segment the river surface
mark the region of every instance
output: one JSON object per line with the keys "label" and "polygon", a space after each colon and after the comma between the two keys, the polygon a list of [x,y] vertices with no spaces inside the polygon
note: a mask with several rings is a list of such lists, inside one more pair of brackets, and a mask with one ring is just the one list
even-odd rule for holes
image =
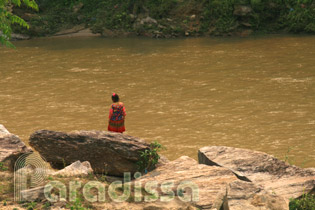
{"label": "river surface", "polygon": [[292,36],[275,35],[262,37],[242,38],[202,38],[162,40],[133,38],[125,39],[107,39],[98,37],[78,38],[47,38],[16,42],[16,50],[0,47],[0,122],[11,132],[18,135],[27,143],[30,134],[39,129],[47,129],[59,131],[84,130],[107,130],[108,114],[112,92],[118,93],[125,104],[127,113],[126,122],[127,134],[143,138],[149,142],[157,140],[168,149],[161,153],[172,160],[184,155],[197,159],[197,150],[204,146],[221,145],[251,149],[266,152],[283,160],[287,155],[291,163],[304,167],[315,167],[315,36]]}

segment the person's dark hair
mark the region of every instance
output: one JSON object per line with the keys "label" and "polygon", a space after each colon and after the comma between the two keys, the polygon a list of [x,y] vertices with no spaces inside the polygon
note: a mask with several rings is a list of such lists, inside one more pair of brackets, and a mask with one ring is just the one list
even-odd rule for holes
{"label": "person's dark hair", "polygon": [[114,93],[112,95],[112,101],[115,103],[119,101],[119,97],[118,94]]}

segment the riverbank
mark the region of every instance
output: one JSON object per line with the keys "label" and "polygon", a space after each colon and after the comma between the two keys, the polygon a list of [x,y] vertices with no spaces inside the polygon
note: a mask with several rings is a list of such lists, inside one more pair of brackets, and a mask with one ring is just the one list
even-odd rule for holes
{"label": "riverbank", "polygon": [[[180,210],[222,209],[281,210],[289,209],[289,201],[291,207],[292,199],[303,200],[306,194],[309,199],[307,205],[312,206],[315,184],[315,168],[304,169],[288,164],[265,153],[251,150],[220,146],[204,147],[198,150],[198,162],[184,155],[173,161],[169,161],[163,158],[158,158],[156,151],[158,144],[149,144],[141,139],[123,134],[101,131],[76,131],[67,133],[44,130],[37,131],[32,134],[29,141],[32,148],[27,147],[16,135],[10,133],[4,126],[0,125],[0,146],[5,149],[0,152],[1,195],[1,209],[8,209],[12,208],[32,210],[40,208],[53,210],[62,209],[108,209],[163,210],[167,209]],[[139,163],[145,167],[136,172],[135,168]],[[13,165],[15,180],[13,179]],[[19,201],[14,203],[13,198]]]}
{"label": "riverbank", "polygon": [[256,0],[220,1],[175,0],[167,1],[143,1],[139,0],[117,1],[112,0],[102,1],[89,1],[85,0],[75,1],[66,1],[62,0],[54,1],[48,1],[42,0],[38,2],[40,10],[36,13],[25,8],[14,8],[13,12],[27,21],[31,25],[29,30],[15,28],[14,33],[23,34],[33,37],[58,35],[61,31],[75,31],[78,27],[91,30],[93,34],[98,34],[107,37],[146,36],[144,37],[163,38],[210,36],[248,36],[252,34],[285,33],[306,33],[315,34],[315,26],[313,22],[315,16],[315,4],[311,1],[306,1],[302,4],[295,1],[284,1],[274,2]]}

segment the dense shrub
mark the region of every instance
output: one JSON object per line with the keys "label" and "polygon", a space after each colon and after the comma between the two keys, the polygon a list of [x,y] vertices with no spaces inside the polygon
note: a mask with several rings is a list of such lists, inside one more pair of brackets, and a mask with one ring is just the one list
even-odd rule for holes
{"label": "dense shrub", "polygon": [[[135,18],[149,16],[157,20],[167,26],[160,29],[163,33],[174,33],[175,28],[182,30],[192,28],[193,23],[193,30],[201,34],[211,31],[218,35],[244,29],[250,29],[254,31],[271,32],[283,31],[297,33],[303,32],[310,33],[315,33],[315,2],[312,0],[180,0],[79,0],[37,0],[40,8],[39,17],[34,17],[29,21],[31,25],[37,26],[36,30],[30,30],[30,33],[41,35],[56,33],[60,28],[66,28],[78,24],[84,24],[94,29],[95,32],[101,32],[104,28],[112,30],[134,31]],[[252,8],[252,12],[244,16],[240,16],[234,15],[235,5],[245,5]],[[198,21],[192,23],[188,17],[194,13],[198,18]],[[144,31],[157,29],[146,26],[138,28]],[[169,28],[167,20],[169,18],[173,20],[173,26]],[[79,10],[74,12],[74,8],[81,4]]]}
{"label": "dense shrub", "polygon": [[291,210],[315,210],[315,195],[308,194],[304,194],[301,198],[302,199],[293,199],[290,201],[289,208]]}

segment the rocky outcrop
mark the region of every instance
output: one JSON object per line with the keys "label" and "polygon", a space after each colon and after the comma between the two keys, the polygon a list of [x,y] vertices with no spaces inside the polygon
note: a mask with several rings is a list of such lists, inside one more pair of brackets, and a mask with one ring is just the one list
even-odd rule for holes
{"label": "rocky outcrop", "polygon": [[90,163],[87,161],[81,163],[80,161],[77,161],[68,166],[63,169],[53,173],[50,175],[57,175],[69,177],[74,176],[86,176],[92,173],[93,173],[93,169],[91,167]]}
{"label": "rocky outcrop", "polygon": [[[182,156],[178,160],[172,161],[140,178],[133,181],[135,185],[135,182],[142,183],[142,187],[146,188],[146,183],[157,181],[158,186],[168,183],[174,183],[171,189],[174,193],[177,201],[181,200],[183,206],[188,204],[185,202],[180,199],[186,197],[193,198],[194,190],[191,189],[197,189],[198,200],[192,200],[187,203],[199,209],[221,209],[225,210],[230,209],[250,209],[254,210],[263,209],[274,210],[285,209],[286,204],[283,198],[270,194],[252,183],[239,180],[230,170],[222,167],[214,166],[209,166],[202,164],[198,164],[197,161],[186,156]],[[170,195],[167,191],[157,188],[160,196]],[[196,188],[181,188],[183,183],[191,183],[186,186],[193,186]],[[163,205],[159,205],[162,209]],[[178,208],[181,206],[179,203]]]}
{"label": "rocky outcrop", "polygon": [[[168,182],[174,182],[174,186],[172,188],[173,192],[177,192],[179,185],[185,181],[189,181],[198,187],[198,192],[199,200],[192,203],[200,208],[204,209],[208,209],[215,208],[220,209],[224,202],[224,198],[226,195],[226,187],[228,183],[238,180],[237,179],[232,172],[227,169],[222,168],[218,167],[209,167],[205,165],[199,164],[193,159],[186,156],[182,156],[176,160],[172,161],[142,177],[137,181],[141,181],[144,185],[150,181],[155,181],[159,183],[159,185]],[[161,193],[161,196],[165,196],[165,193],[160,189],[157,190]]]}
{"label": "rocky outcrop", "polygon": [[272,156],[265,153],[251,150],[228,147],[220,146],[213,146],[211,147],[204,147],[200,149],[198,155],[199,163],[214,166],[219,166],[231,170],[239,177],[244,180],[248,180],[256,184],[261,186],[270,193],[284,197],[288,203],[290,198],[299,198],[303,193],[307,193],[315,190],[315,169],[304,169],[292,166]]}
{"label": "rocky outcrop", "polygon": [[228,210],[243,210],[247,209],[254,210],[288,210],[289,206],[288,205],[283,197],[271,194],[266,191],[261,187],[254,184],[254,183],[239,180],[229,183],[227,190],[227,202]]}
{"label": "rocky outcrop", "polygon": [[9,134],[11,133],[1,124],[0,125],[0,135]]}
{"label": "rocky outcrop", "polygon": [[199,209],[187,203],[186,204],[182,203],[177,202],[179,201],[174,200],[170,202],[159,202],[151,203],[143,202],[139,203],[121,202],[97,203],[96,202],[93,206],[97,208],[95,209],[110,210],[197,210]]}
{"label": "rocky outcrop", "polygon": [[96,36],[100,36],[100,34],[93,33],[91,29],[87,28],[83,25],[78,25],[71,28],[65,29],[58,32],[54,34],[54,36],[61,37],[87,37]]}
{"label": "rocky outcrop", "polygon": [[45,196],[44,192],[45,186],[41,186],[39,187],[33,188],[25,190],[24,190],[20,192],[21,200],[26,201],[33,201],[38,200],[38,201],[46,199]]}
{"label": "rocky outcrop", "polygon": [[8,165],[10,171],[13,171],[15,162],[21,154],[32,152],[32,150],[25,145],[18,136],[15,135],[10,133],[4,126],[0,124],[0,162],[2,162]]}
{"label": "rocky outcrop", "polygon": [[13,34],[15,33],[11,34],[11,39],[9,40],[13,41],[22,40],[26,40],[30,39],[30,36],[23,34]]}
{"label": "rocky outcrop", "polygon": [[61,169],[70,164],[78,160],[83,161],[89,161],[95,173],[104,173],[115,176],[123,176],[124,172],[128,172],[135,173],[138,169],[137,163],[139,160],[140,152],[142,152],[149,148],[149,145],[139,138],[129,136],[118,133],[103,131],[78,131],[67,133],[44,130],[40,130],[32,134],[29,140],[30,145],[35,149],[50,163],[53,168]]}

